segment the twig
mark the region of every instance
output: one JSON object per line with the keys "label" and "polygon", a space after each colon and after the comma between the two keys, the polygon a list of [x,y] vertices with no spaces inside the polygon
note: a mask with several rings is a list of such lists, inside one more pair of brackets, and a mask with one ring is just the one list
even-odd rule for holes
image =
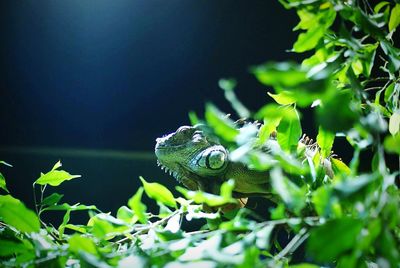
{"label": "twig", "polygon": [[284,258],[287,255],[293,252],[308,238],[309,234],[309,233],[305,232],[307,231],[306,228],[302,228],[298,234],[286,245],[286,247],[281,250],[275,257],[276,259],[280,259]]}

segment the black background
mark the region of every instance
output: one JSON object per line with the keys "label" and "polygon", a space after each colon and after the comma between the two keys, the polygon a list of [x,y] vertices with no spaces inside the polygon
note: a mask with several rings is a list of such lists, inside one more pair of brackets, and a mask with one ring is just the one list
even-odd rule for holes
{"label": "black background", "polygon": [[[267,89],[258,83],[248,70],[250,66],[268,61],[299,60],[299,55],[288,52],[297,36],[292,30],[298,20],[294,12],[286,10],[276,1],[255,0],[249,1],[175,0],[109,1],[101,0],[91,1],[72,0],[68,1],[2,1],[0,5],[0,70],[0,159],[13,164],[13,168],[1,167],[1,171],[6,177],[10,192],[29,206],[33,207],[32,183],[43,172],[47,172],[60,158],[65,169],[73,174],[81,174],[82,178],[67,182],[58,188],[49,187],[46,191],[65,193],[64,199],[70,203],[94,204],[104,211],[115,212],[118,207],[126,203],[140,185],[138,176],[142,174],[148,181],[158,181],[173,187],[176,182],[157,168],[153,154],[155,138],[189,122],[187,113],[194,110],[201,116],[206,102],[211,101],[227,113],[231,111],[216,83],[223,77],[235,77],[238,82],[237,93],[244,104],[254,111],[270,100],[266,93]],[[109,150],[120,152],[142,152],[140,159],[119,157],[111,154]],[[311,115],[304,113],[303,129],[310,128],[309,135],[315,135]]]}

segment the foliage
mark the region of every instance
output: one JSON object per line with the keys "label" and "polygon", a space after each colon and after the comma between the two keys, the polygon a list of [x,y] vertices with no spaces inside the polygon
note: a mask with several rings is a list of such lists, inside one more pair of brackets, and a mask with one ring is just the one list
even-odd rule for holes
{"label": "foliage", "polygon": [[[40,176],[34,184],[34,193],[40,187],[40,197],[35,204],[36,213],[8,193],[4,177],[0,173],[0,187],[6,194],[0,196],[0,262],[3,267],[184,267],[315,267],[323,266],[356,267],[400,267],[400,198],[398,184],[399,171],[389,165],[387,158],[400,155],[400,83],[399,79],[400,49],[395,46],[392,38],[400,22],[400,3],[383,1],[373,6],[367,1],[279,0],[287,9],[295,9],[301,22],[293,29],[300,32],[291,52],[307,54],[300,64],[290,62],[270,62],[251,69],[256,78],[272,92],[267,92],[276,103],[270,103],[252,113],[235,97],[235,80],[221,80],[219,84],[238,115],[256,119],[262,122],[258,132],[253,125],[238,129],[232,120],[211,103],[206,106],[205,122],[232,152],[232,158],[258,170],[269,170],[271,180],[271,190],[276,196],[277,205],[261,216],[269,220],[258,220],[246,209],[235,210],[224,214],[215,208],[237,202],[231,195],[234,181],[228,181],[223,185],[220,196],[178,188],[184,197],[176,197],[163,185],[140,178],[143,185],[115,215],[102,212],[94,206],[60,203],[63,196],[56,193],[45,195],[47,185],[56,186],[68,180],[78,177],[60,169],[62,163],[57,163],[50,171]],[[299,108],[312,108],[315,112],[319,130],[317,140],[322,150],[315,156],[300,159],[302,149],[297,143],[302,133]],[[348,166],[330,154],[335,140],[343,137],[352,145],[354,155]],[[277,132],[277,140],[285,152],[274,157],[253,148],[266,142],[273,130]],[[65,211],[62,223],[57,228],[42,221],[41,214],[57,210]],[[87,224],[78,225],[69,223],[71,213],[78,210],[87,210],[90,218]],[[182,223],[207,219],[207,224],[200,230],[188,232],[183,230]],[[158,214],[150,213],[142,202],[143,193],[156,202],[160,209]],[[364,152],[372,152],[373,159],[362,163],[369,171],[361,172],[359,155]],[[327,175],[325,165],[331,165],[335,175],[331,180]],[[193,112],[190,117],[194,124],[200,121]],[[306,255],[295,258],[293,254],[300,254],[303,246]],[[204,210],[202,204],[206,204],[215,210]],[[288,239],[280,239],[285,232]]]}

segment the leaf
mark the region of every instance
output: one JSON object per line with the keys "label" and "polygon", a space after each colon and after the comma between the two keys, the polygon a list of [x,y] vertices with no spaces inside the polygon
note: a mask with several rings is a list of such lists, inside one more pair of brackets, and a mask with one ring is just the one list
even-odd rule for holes
{"label": "leaf", "polygon": [[359,191],[373,182],[379,178],[378,174],[365,174],[359,176],[355,178],[346,178],[345,180],[337,182],[334,186],[334,189],[345,196],[348,196],[353,194]]}
{"label": "leaf", "polygon": [[89,205],[89,206],[77,203],[78,204],[71,205],[67,203],[62,203],[64,204],[58,204],[52,205],[48,207],[43,208],[42,211],[65,211],[69,210],[72,211],[91,210],[98,210],[96,206],[92,205]]}
{"label": "leaf", "polygon": [[51,206],[56,204],[61,200],[64,195],[56,193],[53,193],[42,200],[41,205]]}
{"label": "leaf", "polygon": [[400,124],[400,110],[396,110],[391,116],[389,120],[389,130],[390,134],[395,135],[399,132]]}
{"label": "leaf", "polygon": [[0,161],[0,165],[1,164],[8,166],[8,167],[12,167],[12,165],[4,161]]}
{"label": "leaf", "polygon": [[352,249],[357,242],[357,238],[361,231],[363,225],[361,221],[357,219],[347,218],[340,219],[329,221],[322,225],[311,230],[309,239],[307,245],[307,249],[316,261],[325,262],[330,262],[335,260],[344,252],[350,249]]}
{"label": "leaf", "polygon": [[308,81],[307,74],[300,66],[294,63],[288,62],[277,63],[273,62],[268,62],[268,63],[253,68],[252,71],[253,73],[260,82],[265,85],[281,88],[291,88]]}
{"label": "leaf", "polygon": [[374,12],[376,13],[380,13],[378,12],[384,7],[390,4],[388,1],[383,1],[379,2],[374,8]]}
{"label": "leaf", "polygon": [[292,51],[299,53],[307,51],[312,49],[315,48],[318,43],[325,33],[325,29],[322,28],[317,25],[317,26],[310,29],[307,32],[299,34],[297,41],[294,43]]}
{"label": "leaf", "polygon": [[226,114],[222,113],[219,109],[212,104],[209,103],[206,105],[205,118],[207,122],[213,129],[217,135],[225,140],[230,142],[234,142],[236,137],[239,133],[239,130],[236,129],[233,121],[228,118]]}
{"label": "leaf", "polygon": [[128,202],[128,206],[133,210],[135,214],[138,218],[141,223],[146,224],[148,221],[147,217],[146,212],[147,207],[141,202],[142,195],[144,190],[142,187],[140,187],[132,198],[130,198]]}
{"label": "leaf", "polygon": [[37,216],[34,212],[27,208],[25,206],[21,201],[15,198],[10,195],[6,195],[4,196],[0,196],[0,217],[2,221],[14,227],[22,232],[38,232],[40,228],[39,220]]}
{"label": "leaf", "polygon": [[45,174],[42,174],[35,182],[35,183],[40,185],[44,185],[48,184],[52,186],[57,186],[61,184],[62,182],[70,180],[81,177],[81,175],[72,175],[67,172],[63,170],[53,170]]}
{"label": "leaf", "polygon": [[317,114],[317,118],[319,123],[321,127],[328,131],[335,133],[348,130],[358,121],[359,117],[358,106],[352,101],[353,95],[352,91],[347,90],[344,90],[337,92],[328,98],[323,100],[323,105],[318,107]]}
{"label": "leaf", "polygon": [[390,16],[388,25],[389,29],[390,32],[397,28],[397,27],[400,23],[400,4],[396,4],[394,8],[392,10]]}
{"label": "leaf", "polygon": [[32,245],[29,243],[22,243],[14,241],[8,240],[0,239],[0,256],[3,257],[9,256],[12,255],[17,255],[23,252],[30,251],[33,249]]}
{"label": "leaf", "polygon": [[134,213],[132,210],[125,206],[122,206],[118,209],[117,214],[117,218],[122,220],[128,223],[135,223],[138,219],[138,218]]}
{"label": "leaf", "polygon": [[384,141],[384,147],[387,152],[392,153],[396,153],[400,155],[400,133],[395,134],[397,135],[391,136],[387,136]]}
{"label": "leaf", "polygon": [[143,177],[139,177],[142,182],[145,191],[148,196],[153,199],[165,205],[176,208],[177,207],[175,199],[172,193],[164,186],[158,183],[148,183]]}
{"label": "leaf", "polygon": [[317,139],[317,143],[321,149],[321,154],[322,158],[327,158],[331,153],[331,151],[335,137],[335,134],[329,131],[327,131],[323,128],[320,125],[318,132]]}
{"label": "leaf", "polygon": [[272,186],[275,192],[280,196],[287,206],[287,207],[293,211],[297,214],[299,214],[301,210],[306,204],[306,188],[302,187],[302,188],[299,187],[282,174],[282,170],[276,168],[271,171],[271,180]]}
{"label": "leaf", "polygon": [[289,91],[283,91],[278,94],[273,94],[269,92],[267,94],[273,98],[278,104],[283,105],[288,105],[292,104],[296,102],[296,98],[293,97],[293,93]]}
{"label": "leaf", "polygon": [[9,190],[7,189],[5,177],[0,173],[0,188],[4,190],[8,193],[9,193]]}
{"label": "leaf", "polygon": [[349,167],[344,163],[340,160],[332,157],[333,158],[330,158],[332,165],[332,169],[333,167],[334,174],[339,174],[350,175],[351,171]]}
{"label": "leaf", "polygon": [[279,144],[283,150],[288,151],[295,151],[302,133],[299,116],[295,108],[290,110],[293,116],[282,118],[277,128],[277,139]]}
{"label": "leaf", "polygon": [[187,199],[189,199],[198,204],[206,204],[211,207],[219,206],[232,203],[237,203],[236,199],[232,198],[229,198],[200,191],[191,191],[184,188],[177,186],[179,187],[176,187],[177,191],[178,191],[183,194],[183,196]]}
{"label": "leaf", "polygon": [[94,255],[98,255],[97,249],[96,246],[93,241],[89,238],[78,234],[73,234],[68,241],[69,245],[69,250],[75,253],[79,253],[81,251],[89,253]]}

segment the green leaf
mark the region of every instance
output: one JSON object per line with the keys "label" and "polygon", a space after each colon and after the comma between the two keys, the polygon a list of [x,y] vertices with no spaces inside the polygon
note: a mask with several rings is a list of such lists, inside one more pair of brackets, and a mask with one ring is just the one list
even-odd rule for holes
{"label": "green leaf", "polygon": [[57,186],[61,184],[62,182],[70,180],[81,177],[81,175],[72,175],[67,172],[63,170],[53,170],[45,174],[42,174],[35,182],[35,183],[40,185],[44,185],[48,184],[52,186]]}
{"label": "green leaf", "polygon": [[398,133],[394,136],[387,136],[384,141],[384,147],[387,152],[391,153],[395,153],[400,155],[400,133]]}
{"label": "green leaf", "polygon": [[390,32],[397,28],[397,27],[400,23],[400,4],[396,4],[394,8],[392,10],[390,16],[388,25],[389,29]]}
{"label": "green leaf", "polygon": [[42,205],[50,206],[55,205],[61,200],[64,195],[56,193],[54,193],[44,198],[45,199],[41,202],[41,206]]}
{"label": "green leaf", "polygon": [[293,97],[293,92],[287,91],[283,91],[278,94],[273,94],[269,92],[267,94],[273,98],[278,104],[283,105],[288,105],[292,104],[296,102],[296,98]]}
{"label": "green leaf", "polygon": [[311,230],[309,239],[307,245],[307,249],[316,261],[327,262],[335,261],[343,252],[352,249],[357,242],[357,238],[360,234],[363,225],[361,220],[349,218],[343,218],[341,219],[333,220],[329,221],[322,225]]}
{"label": "green leaf", "polygon": [[12,165],[4,161],[0,161],[0,165],[1,164],[8,166],[8,167],[12,167]]}
{"label": "green leaf", "polygon": [[135,214],[138,218],[141,223],[146,224],[148,221],[147,217],[146,212],[147,207],[141,202],[142,195],[144,190],[143,187],[140,187],[132,198],[130,198],[128,202],[128,206],[133,210]]}
{"label": "green leaf", "polygon": [[237,203],[236,199],[207,193],[206,192],[198,191],[191,191],[184,188],[177,186],[179,187],[176,187],[177,191],[178,191],[183,194],[183,196],[187,199],[189,199],[198,204],[206,204],[211,207],[220,206],[227,204],[233,203]]}
{"label": "green leaf", "polygon": [[332,167],[335,174],[337,174],[350,175],[351,171],[349,167],[344,163],[340,160],[335,158],[331,158]]}
{"label": "green leaf", "polygon": [[7,189],[5,177],[0,173],[0,188],[4,190],[8,193],[9,193],[9,190]]}
{"label": "green leaf", "polygon": [[33,250],[33,246],[28,242],[24,243],[8,240],[0,239],[0,256],[3,257],[10,256],[15,254],[17,255],[24,252]]}
{"label": "green leaf", "polygon": [[25,207],[25,205],[19,200],[15,198],[10,195],[6,195],[4,196],[0,196],[0,217],[2,221],[14,227],[22,232],[38,232],[40,228],[40,223],[36,213]]}
{"label": "green leaf", "polygon": [[262,84],[279,88],[292,88],[298,86],[298,85],[308,81],[306,73],[299,65],[294,63],[288,62],[277,63],[273,62],[268,62],[268,63],[253,68],[252,71],[256,77]]}
{"label": "green leaf", "polygon": [[383,1],[379,2],[374,8],[374,12],[376,13],[380,13],[378,12],[384,7],[390,4],[388,1]]}
{"label": "green leaf", "polygon": [[400,49],[395,47],[389,42],[386,40],[384,40],[380,42],[380,45],[385,54],[388,56],[389,60],[389,69],[391,72],[395,72],[399,70],[400,68]]}
{"label": "green leaf", "polygon": [[327,158],[331,153],[331,151],[335,137],[335,134],[329,131],[327,131],[321,127],[319,127],[319,129],[317,137],[317,143],[321,149],[321,155],[323,158]]}
{"label": "green leaf", "polygon": [[68,241],[69,245],[69,250],[77,254],[78,253],[82,251],[85,252],[95,255],[98,255],[97,249],[95,244],[90,238],[77,234],[73,234]]}
{"label": "green leaf", "polygon": [[282,118],[277,128],[277,139],[279,144],[283,150],[288,151],[295,151],[302,133],[299,116],[297,111],[294,108],[289,111],[293,114],[293,116]]}
{"label": "green leaf", "polygon": [[378,174],[364,174],[355,178],[349,177],[344,180],[341,181],[337,181],[334,186],[334,189],[338,192],[345,196],[348,196],[353,194],[361,190],[379,178]]}
{"label": "green leaf", "polygon": [[48,207],[43,208],[42,211],[66,211],[68,210],[72,211],[91,210],[98,210],[96,206],[92,205],[86,206],[88,205],[79,204],[79,203],[72,205],[65,203],[61,204],[58,204],[52,205]]}
{"label": "green leaf", "polygon": [[325,33],[325,29],[324,29],[318,25],[317,26],[310,29],[307,32],[299,34],[297,41],[294,43],[293,47],[293,51],[299,53],[307,51],[312,49],[315,48],[318,43]]}
{"label": "green leaf", "polygon": [[117,218],[122,220],[128,223],[135,223],[138,219],[138,218],[134,213],[132,210],[125,206],[122,206],[118,209],[117,214]]}
{"label": "green leaf", "polygon": [[275,192],[280,196],[287,206],[287,207],[293,211],[297,214],[299,214],[301,210],[306,204],[306,192],[307,192],[305,187],[300,188],[286,177],[282,173],[280,169],[276,168],[271,171],[271,178],[272,186]]}
{"label": "green leaf", "polygon": [[358,121],[359,117],[358,107],[352,100],[353,96],[352,92],[348,90],[343,90],[338,92],[337,92],[322,102],[322,106],[318,108],[317,112],[317,116],[318,121],[322,128],[328,131],[335,133],[348,130]]}
{"label": "green leaf", "polygon": [[399,132],[400,124],[400,110],[396,110],[391,116],[389,120],[389,130],[390,134],[395,135]]}
{"label": "green leaf", "polygon": [[239,133],[239,130],[235,128],[234,122],[228,118],[228,116],[220,111],[218,108],[213,105],[209,103],[206,105],[205,118],[207,122],[213,129],[218,136],[229,142],[234,142],[236,137]]}
{"label": "green leaf", "polygon": [[175,199],[172,193],[164,186],[158,183],[149,183],[142,177],[140,177],[140,181],[141,180],[144,187],[144,189],[147,195],[151,198],[165,205],[176,208],[177,207]]}
{"label": "green leaf", "polygon": [[235,88],[237,83],[236,80],[232,79],[220,79],[218,83],[220,88],[224,90],[224,94],[225,98],[229,101],[232,107],[239,116],[241,118],[249,118],[250,116],[250,112],[241,102],[237,97],[234,91],[234,87]]}

